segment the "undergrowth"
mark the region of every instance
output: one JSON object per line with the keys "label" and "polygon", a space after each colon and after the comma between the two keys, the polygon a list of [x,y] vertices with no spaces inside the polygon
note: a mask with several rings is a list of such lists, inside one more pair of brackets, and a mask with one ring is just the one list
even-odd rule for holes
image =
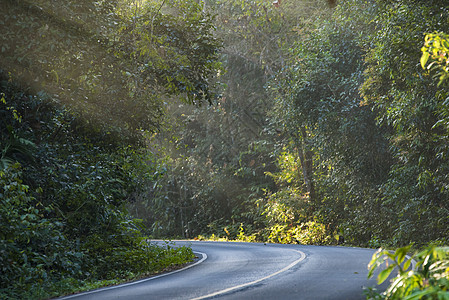
{"label": "undergrowth", "polygon": [[310,221],[305,223],[293,225],[280,224],[276,224],[254,233],[245,233],[244,225],[240,224],[237,232],[231,228],[223,227],[223,234],[199,235],[194,239],[198,240],[219,241],[253,242],[292,244],[317,245],[326,245],[331,244],[333,240],[326,230],[325,226],[323,224],[316,222]]}

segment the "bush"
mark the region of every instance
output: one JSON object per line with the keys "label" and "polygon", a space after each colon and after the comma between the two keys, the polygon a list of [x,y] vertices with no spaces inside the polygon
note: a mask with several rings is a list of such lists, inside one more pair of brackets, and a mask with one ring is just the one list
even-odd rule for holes
{"label": "bush", "polygon": [[66,276],[79,276],[81,272],[81,265],[84,254],[69,250],[68,243],[61,231],[62,225],[58,222],[45,218],[45,211],[49,208],[34,203],[34,198],[30,196],[29,187],[22,183],[20,165],[16,164],[0,171],[0,267],[0,297],[19,297],[19,294],[41,287],[47,286]]}
{"label": "bush", "polygon": [[314,221],[310,221],[294,226],[292,226],[277,224],[268,228],[269,234],[268,238],[268,242],[283,243],[288,244],[292,243],[296,243],[310,245],[321,245],[330,243],[331,237],[327,233],[324,224],[319,223]]}

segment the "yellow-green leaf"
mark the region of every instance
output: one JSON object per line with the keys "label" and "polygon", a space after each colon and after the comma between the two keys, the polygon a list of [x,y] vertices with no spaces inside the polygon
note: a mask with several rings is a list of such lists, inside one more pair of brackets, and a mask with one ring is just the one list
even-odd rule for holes
{"label": "yellow-green leaf", "polygon": [[377,278],[377,280],[378,284],[382,284],[389,276],[393,270],[394,269],[394,265],[392,265],[380,272]]}
{"label": "yellow-green leaf", "polygon": [[425,69],[425,66],[430,56],[430,53],[428,52],[423,52],[423,53],[420,60],[422,68]]}

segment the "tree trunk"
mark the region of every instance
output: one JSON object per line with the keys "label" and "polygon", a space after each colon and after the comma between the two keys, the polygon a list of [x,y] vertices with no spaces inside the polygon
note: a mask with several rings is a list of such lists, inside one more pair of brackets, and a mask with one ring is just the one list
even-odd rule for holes
{"label": "tree trunk", "polygon": [[308,192],[310,201],[314,203],[315,197],[315,192],[313,180],[313,151],[311,151],[307,141],[307,133],[304,127],[301,127],[299,131],[295,133],[294,138],[300,161],[302,172],[302,177],[303,177],[307,192]]}

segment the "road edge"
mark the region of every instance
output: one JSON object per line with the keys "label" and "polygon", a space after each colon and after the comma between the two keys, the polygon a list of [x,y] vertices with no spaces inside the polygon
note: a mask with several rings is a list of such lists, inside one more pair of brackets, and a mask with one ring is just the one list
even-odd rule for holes
{"label": "road edge", "polygon": [[197,251],[193,251],[193,252],[202,256],[203,257],[199,260],[180,269],[179,269],[158,275],[139,280],[121,284],[113,286],[101,288],[89,291],[79,293],[55,299],[62,300],[75,298],[77,297],[92,294],[99,292],[105,291],[133,285],[138,284],[145,282],[163,277],[174,274],[179,272],[184,271],[197,265],[203,262],[207,259],[207,254],[202,252]]}

